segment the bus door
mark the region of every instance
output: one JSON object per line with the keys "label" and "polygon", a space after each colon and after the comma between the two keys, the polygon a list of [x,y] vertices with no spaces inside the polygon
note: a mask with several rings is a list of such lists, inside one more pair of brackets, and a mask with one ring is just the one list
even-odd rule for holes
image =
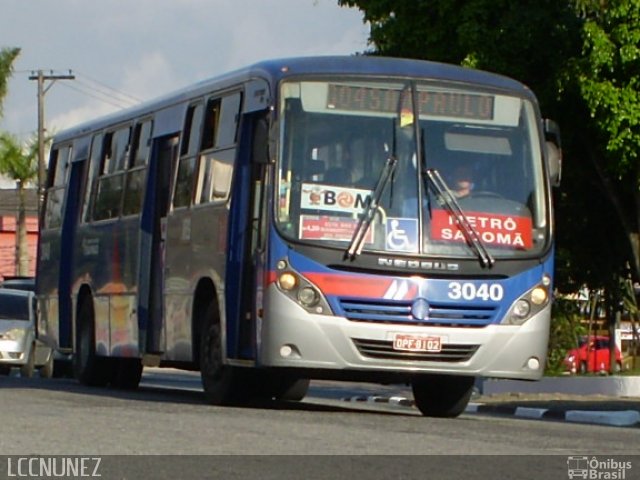
{"label": "bus door", "polygon": [[238,157],[239,161],[232,199],[229,227],[229,249],[227,271],[227,307],[228,319],[235,319],[235,328],[228,330],[228,347],[229,356],[242,359],[256,359],[256,339],[257,325],[261,318],[265,256],[265,240],[268,210],[266,182],[268,168],[267,143],[268,130],[267,121],[261,116],[246,116],[243,126]]}
{"label": "bus door", "polygon": [[72,348],[72,333],[71,329],[72,307],[71,290],[74,246],[79,215],[80,201],[82,187],[87,161],[86,149],[82,149],[83,154],[79,154],[72,160],[63,212],[61,236],[60,241],[60,263],[58,275],[59,348]]}
{"label": "bus door", "polygon": [[141,219],[141,232],[139,248],[140,267],[139,274],[138,320],[139,332],[139,348],[141,353],[162,353],[164,244],[166,237],[166,219],[169,205],[171,170],[178,157],[179,134],[155,138],[153,142]]}

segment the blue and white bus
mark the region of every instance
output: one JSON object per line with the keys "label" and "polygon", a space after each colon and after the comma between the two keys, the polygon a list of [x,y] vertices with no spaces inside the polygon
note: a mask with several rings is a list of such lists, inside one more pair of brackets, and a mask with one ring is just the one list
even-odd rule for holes
{"label": "blue and white bus", "polygon": [[559,131],[553,122],[542,119],[533,93],[519,82],[498,75],[432,62],[358,56],[303,58],[268,61],[187,88],[166,97],[62,132],[53,141],[40,238],[37,277],[40,336],[63,353],[72,353],[76,377],[84,384],[136,388],[144,365],[200,370],[206,398],[213,404],[237,403],[256,397],[301,400],[311,379],[411,383],[418,408],[427,416],[457,416],[466,407],[476,376],[538,380],[543,373],[549,332],[553,261],[552,187],[560,175]]}

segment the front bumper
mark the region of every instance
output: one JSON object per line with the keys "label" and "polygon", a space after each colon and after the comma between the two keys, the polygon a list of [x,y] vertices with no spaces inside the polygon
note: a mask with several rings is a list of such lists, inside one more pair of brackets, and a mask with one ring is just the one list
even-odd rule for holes
{"label": "front bumper", "polygon": [[[459,328],[422,325],[401,325],[351,321],[343,317],[311,314],[283,295],[273,283],[266,291],[263,323],[260,332],[259,361],[262,366],[320,370],[363,371],[397,374],[430,373],[536,380],[542,376],[546,357],[551,309],[549,305],[521,326],[491,325],[481,328]],[[399,333],[403,334],[441,336],[444,354],[434,355],[399,354],[392,349],[392,338]]]}
{"label": "front bumper", "polygon": [[0,340],[0,365],[9,365],[20,366],[26,364],[28,359],[28,350],[26,342],[22,339],[20,340]]}

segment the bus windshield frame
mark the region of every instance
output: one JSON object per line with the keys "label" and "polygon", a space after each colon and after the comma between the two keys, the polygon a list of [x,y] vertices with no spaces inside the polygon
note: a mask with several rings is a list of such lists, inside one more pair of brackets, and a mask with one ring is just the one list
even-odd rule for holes
{"label": "bus windshield frame", "polygon": [[[468,258],[476,252],[460,224],[460,216],[451,215],[441,189],[433,189],[427,172],[436,172],[444,180],[444,189],[460,206],[465,221],[493,259],[537,257],[548,249],[551,241],[549,193],[543,161],[539,114],[531,100],[510,92],[490,90],[473,85],[422,80],[350,79],[287,79],[280,84],[278,153],[275,224],[287,241],[348,250],[363,215],[373,209],[373,220],[363,236],[361,250],[368,253],[455,258]],[[390,158],[397,162],[391,177],[376,195],[379,205],[371,205],[373,193]]]}

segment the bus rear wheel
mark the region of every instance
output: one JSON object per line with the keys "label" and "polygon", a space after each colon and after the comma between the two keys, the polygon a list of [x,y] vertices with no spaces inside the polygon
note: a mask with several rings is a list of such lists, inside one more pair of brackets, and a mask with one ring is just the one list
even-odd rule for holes
{"label": "bus rear wheel", "polygon": [[422,375],[415,377],[412,381],[412,387],[415,403],[417,407],[424,416],[435,417],[443,417],[450,418],[459,416],[465,409],[472,395],[475,377],[443,375]]}
{"label": "bus rear wheel", "polygon": [[243,385],[241,377],[242,371],[225,364],[223,356],[221,328],[217,315],[215,303],[211,303],[207,308],[203,319],[200,350],[200,362],[201,376],[205,397],[210,404],[217,405],[231,405],[245,402],[248,398],[247,385]]}
{"label": "bus rear wheel", "polygon": [[113,359],[115,362],[115,369],[112,381],[112,386],[120,389],[129,390],[137,389],[141,380],[143,368],[141,359],[137,358],[119,358],[117,359]]}
{"label": "bus rear wheel", "polygon": [[100,357],[96,355],[95,342],[95,320],[93,304],[91,298],[85,298],[82,302],[78,313],[76,333],[76,340],[75,351],[73,358],[74,375],[79,382],[85,385],[92,386],[106,386],[111,379],[110,365],[107,358]]}

